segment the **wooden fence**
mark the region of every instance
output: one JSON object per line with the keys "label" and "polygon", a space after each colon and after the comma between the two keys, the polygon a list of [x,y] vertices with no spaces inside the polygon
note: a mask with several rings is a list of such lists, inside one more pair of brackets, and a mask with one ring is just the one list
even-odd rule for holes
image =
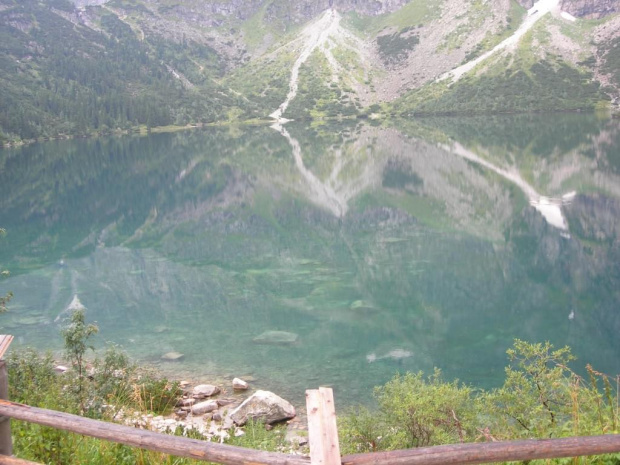
{"label": "wooden fence", "polygon": [[[507,461],[520,461],[584,456],[620,452],[620,434],[541,440],[529,440],[449,445],[394,451],[340,456],[333,392],[329,387],[306,391],[310,458],[296,455],[261,451],[158,433],[117,424],[90,419],[66,413],[33,407],[8,401],[8,380],[5,362],[0,360],[0,464],[26,465],[33,463],[10,457],[12,449],[9,418],[34,423],[126,445],[193,459],[231,465],[392,465],[478,464]],[[0,359],[2,354],[3,336],[0,336]]]}

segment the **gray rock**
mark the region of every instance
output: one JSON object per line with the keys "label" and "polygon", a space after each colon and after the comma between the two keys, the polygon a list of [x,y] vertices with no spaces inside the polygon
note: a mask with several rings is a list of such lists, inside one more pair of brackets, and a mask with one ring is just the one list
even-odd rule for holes
{"label": "gray rock", "polygon": [[249,386],[248,383],[243,380],[239,378],[234,378],[232,382],[233,389],[236,390],[247,390]]}
{"label": "gray rock", "polygon": [[303,446],[308,444],[308,432],[304,430],[305,431],[299,430],[290,430],[286,432],[285,440],[295,446]]}
{"label": "gray rock", "polygon": [[194,387],[192,393],[192,397],[199,399],[209,397],[217,394],[220,392],[220,388],[216,386],[207,384],[202,384]]}
{"label": "gray rock", "polygon": [[277,345],[290,345],[295,343],[298,339],[298,334],[284,331],[266,331],[253,339],[253,342],[258,344]]}
{"label": "gray rock", "polygon": [[196,401],[196,399],[192,398],[182,398],[177,402],[177,406],[188,407],[193,405]]}
{"label": "gray rock", "polygon": [[230,417],[237,425],[244,425],[248,420],[253,419],[262,421],[267,424],[270,424],[292,418],[296,415],[295,408],[287,401],[278,396],[272,392],[259,390],[247,399],[238,407],[231,412]]}
{"label": "gray rock", "polygon": [[218,406],[217,402],[213,400],[202,402],[195,404],[191,407],[191,411],[192,415],[202,415],[217,410]]}
{"label": "gray rock", "polygon": [[220,398],[222,399],[217,399],[218,404],[220,407],[225,406],[232,404],[236,402],[236,400],[234,399]]}
{"label": "gray rock", "polygon": [[234,422],[231,418],[230,416],[225,416],[227,417],[224,417],[221,427],[222,430],[229,430],[234,426]]}

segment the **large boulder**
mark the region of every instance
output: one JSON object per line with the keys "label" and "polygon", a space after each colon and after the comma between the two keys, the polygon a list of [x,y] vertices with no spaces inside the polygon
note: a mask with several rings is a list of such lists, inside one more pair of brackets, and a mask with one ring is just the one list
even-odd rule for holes
{"label": "large boulder", "polygon": [[251,419],[262,421],[266,424],[270,424],[289,419],[296,416],[295,408],[289,402],[283,399],[272,392],[259,390],[247,399],[238,407],[231,412],[230,417],[236,424],[241,426]]}

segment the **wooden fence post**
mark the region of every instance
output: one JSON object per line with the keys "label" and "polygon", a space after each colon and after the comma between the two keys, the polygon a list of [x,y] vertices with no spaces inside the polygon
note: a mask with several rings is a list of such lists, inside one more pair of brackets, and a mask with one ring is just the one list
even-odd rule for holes
{"label": "wooden fence post", "polygon": [[[6,363],[3,358],[5,353],[13,339],[13,336],[9,335],[0,335],[0,399],[5,400],[9,400],[9,394],[8,373]],[[0,455],[11,456],[13,452],[10,423],[10,418],[6,416],[0,416]]]}
{"label": "wooden fence post", "polygon": [[318,390],[306,390],[306,402],[308,421],[308,429],[311,465],[340,465],[341,461],[333,392],[331,388],[320,387]]}

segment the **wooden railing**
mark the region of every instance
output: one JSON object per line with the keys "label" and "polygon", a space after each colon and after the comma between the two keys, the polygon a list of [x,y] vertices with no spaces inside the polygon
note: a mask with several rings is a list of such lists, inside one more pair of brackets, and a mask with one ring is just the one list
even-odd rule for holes
{"label": "wooden railing", "polygon": [[[0,464],[26,465],[32,463],[10,457],[12,453],[10,426],[9,418],[47,426],[126,445],[193,459],[231,465],[371,465],[401,465],[478,464],[508,461],[521,461],[585,456],[620,452],[620,434],[553,439],[462,444],[340,456],[333,392],[328,388],[306,391],[310,458],[296,455],[261,451],[158,433],[117,424],[90,419],[62,412],[33,407],[8,401],[8,382],[5,362],[0,359]],[[0,353],[3,339],[0,335]]]}

